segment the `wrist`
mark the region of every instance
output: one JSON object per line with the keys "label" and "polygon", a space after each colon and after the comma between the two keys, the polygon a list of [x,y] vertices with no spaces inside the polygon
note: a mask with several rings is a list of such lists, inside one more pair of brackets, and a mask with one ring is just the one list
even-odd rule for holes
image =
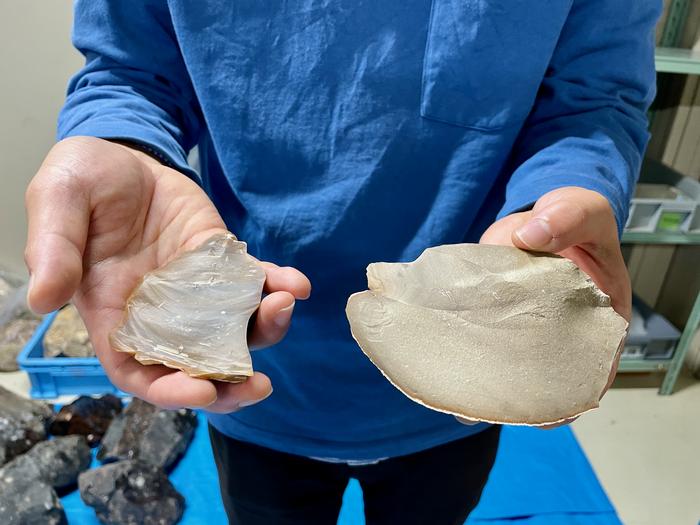
{"label": "wrist", "polygon": [[109,139],[108,141],[121,147],[127,150],[140,160],[148,165],[155,166],[165,166],[172,167],[167,159],[155,149],[145,144],[134,141],[123,139]]}

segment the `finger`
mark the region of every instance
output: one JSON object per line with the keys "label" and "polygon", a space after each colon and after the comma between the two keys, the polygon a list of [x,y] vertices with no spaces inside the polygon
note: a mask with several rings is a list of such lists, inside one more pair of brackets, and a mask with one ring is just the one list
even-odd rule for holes
{"label": "finger", "polygon": [[512,237],[512,232],[526,223],[532,215],[531,211],[526,212],[514,213],[503,218],[492,224],[483,234],[480,239],[480,244],[513,246]]}
{"label": "finger", "polygon": [[249,347],[257,349],[275,344],[283,338],[289,327],[295,303],[295,298],[290,292],[284,291],[278,291],[270,294],[263,299],[257,312],[249,336]]}
{"label": "finger", "polygon": [[45,313],[58,308],[68,302],[79,285],[82,277],[82,260],[87,236],[90,217],[89,200],[76,177],[66,170],[50,164],[47,160],[29,186],[26,193],[26,203],[28,223],[28,235],[25,253],[25,259],[30,275],[30,281],[27,298],[29,307],[39,313]]}
{"label": "finger", "polygon": [[587,243],[593,243],[597,246],[602,246],[607,242],[611,242],[616,234],[616,223],[611,207],[603,196],[592,191],[580,190],[575,192],[571,198],[562,198],[534,208],[531,216],[526,223],[513,231],[512,242],[517,247],[530,250],[557,253],[571,246]]}
{"label": "finger", "polygon": [[164,408],[178,408],[182,407],[199,408],[210,406],[217,400],[217,390],[212,381],[191,377],[181,371],[170,371],[153,380],[148,387],[144,398],[151,403]]}
{"label": "finger", "polygon": [[281,267],[269,262],[260,262],[264,268],[266,273],[265,292],[270,293],[281,291],[286,291],[290,293],[297,299],[303,300],[309,298],[311,291],[311,284],[309,280],[303,273],[296,269],[291,267]]}
{"label": "finger", "polygon": [[217,413],[229,413],[237,410],[257,403],[265,399],[271,395],[272,391],[272,386],[268,377],[261,373],[255,372],[253,376],[247,379],[245,382],[236,384],[221,382],[215,382],[218,396],[216,402],[206,408],[207,411]]}
{"label": "finger", "polygon": [[[216,388],[211,381],[191,377],[183,372],[174,370],[160,365],[144,365],[138,362],[132,357],[109,350],[118,358],[122,358],[121,362],[109,374],[110,379],[119,389],[163,408],[174,408],[187,407],[196,408],[211,405],[217,398]],[[109,365],[104,368],[109,370]]]}
{"label": "finger", "polygon": [[612,308],[629,322],[631,318],[631,285],[625,262],[618,245],[616,241],[607,247],[589,244],[585,250],[581,247],[574,247],[564,250],[559,254],[571,260],[584,272],[589,275],[598,288],[610,297]]}

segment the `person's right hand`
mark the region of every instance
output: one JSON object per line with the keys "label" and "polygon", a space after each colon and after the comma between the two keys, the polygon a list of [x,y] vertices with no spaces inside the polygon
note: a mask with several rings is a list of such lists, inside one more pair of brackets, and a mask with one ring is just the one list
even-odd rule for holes
{"label": "person's right hand", "polygon": [[[54,146],[27,189],[28,236],[25,258],[30,274],[28,304],[37,313],[48,313],[72,299],[84,320],[97,355],[112,382],[119,388],[162,407],[206,407],[207,411],[230,412],[264,399],[273,391],[269,379],[258,371],[244,383],[234,384],[197,379],[161,365],[142,366],[131,355],[114,351],[109,344],[108,335],[120,322],[126,299],[145,273],[162,266],[181,252],[194,248],[212,235],[226,229],[224,222],[205,193],[190,179],[141,152],[116,143],[89,137],[75,137],[63,141]],[[285,335],[296,299],[306,299],[310,293],[310,282],[296,269],[263,263],[266,271],[265,295],[248,338],[252,347],[263,347],[276,343]]]}

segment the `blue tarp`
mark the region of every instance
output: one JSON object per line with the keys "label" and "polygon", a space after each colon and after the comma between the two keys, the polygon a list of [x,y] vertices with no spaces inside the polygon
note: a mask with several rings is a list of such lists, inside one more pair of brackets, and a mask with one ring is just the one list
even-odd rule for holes
{"label": "blue tarp", "polygon": [[[565,427],[549,431],[518,427],[504,427],[495,466],[480,503],[468,521],[469,524],[508,525],[622,525],[571,430]],[[193,442],[188,451],[171,475],[172,482],[185,497],[187,506],[181,525],[226,524],[226,518],[219,495],[216,470],[211,453],[205,419],[200,415],[200,423]],[[348,485],[338,525],[363,525],[361,490],[358,483],[354,480]],[[70,525],[99,525],[92,510],[84,505],[76,491],[62,498]]]}

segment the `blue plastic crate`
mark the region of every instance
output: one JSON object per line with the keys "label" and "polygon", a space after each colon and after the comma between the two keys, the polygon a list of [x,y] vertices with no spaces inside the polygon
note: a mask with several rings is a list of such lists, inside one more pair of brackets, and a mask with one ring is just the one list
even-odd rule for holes
{"label": "blue plastic crate", "polygon": [[110,393],[124,396],[125,394],[119,390],[111,383],[97,358],[78,358],[62,357],[44,358],[43,339],[48,329],[56,316],[58,312],[53,312],[45,317],[19,355],[17,360],[21,369],[28,373],[31,383],[31,396],[37,398],[54,398],[61,395],[84,395]]}

